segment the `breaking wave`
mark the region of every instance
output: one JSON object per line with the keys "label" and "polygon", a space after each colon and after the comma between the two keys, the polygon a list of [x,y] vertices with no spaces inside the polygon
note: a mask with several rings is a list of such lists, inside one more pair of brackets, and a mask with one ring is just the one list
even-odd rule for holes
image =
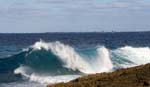
{"label": "breaking wave", "polygon": [[127,46],[112,50],[107,48],[103,46],[101,46],[91,49],[83,49],[85,50],[76,49],[68,45],[62,43],[58,41],[54,42],[49,42],[49,43],[42,41],[38,41],[40,42],[37,42],[32,46],[27,49],[24,49],[23,51],[16,55],[11,56],[7,58],[0,59],[0,70],[10,74],[10,72],[14,74],[12,75],[16,75],[20,74],[24,79],[28,79],[32,81],[35,81],[43,83],[51,83],[64,82],[69,81],[85,74],[97,73],[106,72],[110,72],[117,69],[123,68],[130,67],[143,64],[150,63],[150,48],[148,47],[136,48],[129,46]]}

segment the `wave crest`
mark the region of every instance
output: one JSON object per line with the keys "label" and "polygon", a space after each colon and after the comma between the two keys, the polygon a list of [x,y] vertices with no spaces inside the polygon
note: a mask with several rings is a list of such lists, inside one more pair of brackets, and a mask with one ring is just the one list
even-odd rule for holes
{"label": "wave crest", "polygon": [[125,46],[125,47],[118,48],[118,49],[114,51],[116,55],[117,54],[120,58],[121,57],[128,60],[132,61],[135,65],[139,65],[143,64],[150,63],[150,48],[148,47],[139,47],[137,48],[129,46]]}
{"label": "wave crest", "polygon": [[[37,42],[33,45],[27,49],[23,50],[22,52],[16,55],[6,58],[0,59],[0,69],[1,71],[5,71],[12,72],[16,74],[20,74],[28,79],[32,81],[37,81],[42,83],[46,83],[51,82],[51,83],[56,82],[62,82],[71,80],[83,74],[99,73],[104,72],[111,72],[111,71],[116,69],[130,67],[142,64],[149,63],[150,63],[150,48],[146,47],[139,47],[137,48],[129,46],[122,47],[114,50],[109,49],[103,46],[92,49],[88,49],[77,50],[74,48],[68,45],[62,43],[58,41],[54,42],[48,42],[48,43],[41,40],[41,41]],[[74,77],[72,79],[68,79],[72,77],[70,76]],[[10,64],[8,66],[7,62],[8,63]],[[61,80],[58,79],[61,78]],[[67,78],[64,77],[69,77]]]}
{"label": "wave crest", "polygon": [[33,50],[39,50],[44,49],[48,51],[52,51],[64,64],[64,67],[71,69],[75,71],[76,70],[78,70],[84,73],[94,73],[103,72],[107,72],[111,70],[113,65],[112,66],[111,60],[109,54],[110,56],[108,49],[104,47],[101,47],[97,49],[97,54],[98,54],[96,58],[93,62],[94,63],[92,67],[90,63],[89,65],[89,61],[86,61],[86,59],[80,56],[79,53],[76,52],[74,48],[68,45],[65,45],[57,41],[57,42],[48,43],[41,41],[40,42],[36,42],[32,47],[35,49]]}

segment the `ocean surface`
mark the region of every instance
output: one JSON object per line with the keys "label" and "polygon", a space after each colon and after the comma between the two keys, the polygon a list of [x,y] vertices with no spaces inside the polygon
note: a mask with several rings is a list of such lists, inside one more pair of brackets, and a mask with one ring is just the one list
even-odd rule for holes
{"label": "ocean surface", "polygon": [[104,33],[98,33],[91,33],[50,33],[22,34],[0,34],[0,87],[43,87],[48,84],[52,84],[60,82],[67,82],[76,78],[89,74],[107,72],[111,72],[123,68],[131,67],[143,64],[150,63],[150,32],[119,32],[121,33],[113,32],[108,33],[102,32]]}

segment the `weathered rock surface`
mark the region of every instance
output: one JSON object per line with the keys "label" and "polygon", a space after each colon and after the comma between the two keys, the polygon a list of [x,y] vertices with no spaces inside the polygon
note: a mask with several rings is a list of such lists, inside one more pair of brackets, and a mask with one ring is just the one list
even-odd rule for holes
{"label": "weathered rock surface", "polygon": [[109,73],[105,73],[89,75],[79,78],[76,79],[67,83],[60,83],[52,85],[46,86],[49,87],[150,87],[150,64],[145,64],[147,65],[143,65],[135,67],[124,69],[118,70],[114,72]]}

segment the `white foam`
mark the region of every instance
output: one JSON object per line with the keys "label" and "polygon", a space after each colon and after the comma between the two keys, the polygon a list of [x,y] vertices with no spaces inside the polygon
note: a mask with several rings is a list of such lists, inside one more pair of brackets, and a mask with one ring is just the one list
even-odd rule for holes
{"label": "white foam", "polygon": [[97,55],[98,59],[97,57],[94,65],[95,69],[96,67],[97,72],[110,72],[111,69],[112,71],[113,66],[112,62],[110,58],[110,54],[108,49],[104,47],[101,47],[97,49],[98,57]]}
{"label": "white foam", "polygon": [[146,47],[139,47],[137,48],[129,46],[127,46],[114,50],[115,54],[128,60],[132,61],[134,64],[139,65],[143,64],[150,63],[150,48]]}
{"label": "white foam", "polygon": [[[59,60],[61,60],[64,64],[63,66],[70,69],[74,70],[78,70],[84,73],[88,73],[87,74],[91,73],[95,73],[108,72],[112,71],[113,65],[111,59],[110,53],[108,49],[104,47],[98,47],[96,51],[97,51],[97,56],[96,54],[95,58],[90,58],[94,60],[88,61],[84,60],[87,58],[84,58],[77,53],[74,48],[68,45],[66,45],[57,41],[58,42],[55,42],[47,43],[43,41],[38,41],[40,42],[37,42],[32,46],[33,50],[38,50],[45,49],[45,50],[53,52],[54,55],[58,56]],[[130,65],[130,63],[120,64],[120,66],[129,67],[133,67],[131,66],[138,65],[148,63],[150,63],[150,48],[146,47],[140,48],[136,48],[128,46],[124,46],[126,47],[119,48],[115,50],[111,50],[111,52],[115,53],[117,55],[134,63],[133,65]],[[56,76],[46,75],[39,73],[33,71],[30,67],[21,66],[15,70],[14,73],[17,74],[21,74],[27,78],[31,81],[39,82],[43,84],[47,83],[50,84],[61,82],[66,82],[76,78],[80,76],[78,75],[60,75]]]}
{"label": "white foam", "polygon": [[30,80],[28,81],[40,82],[38,83],[45,84],[52,84],[62,82],[67,82],[74,79],[78,77],[80,77],[80,75],[64,75],[52,76],[48,75],[40,74],[36,72],[33,72],[31,68],[25,66],[21,66],[15,70],[14,73],[16,74],[20,74],[24,76],[28,79]]}
{"label": "white foam", "polygon": [[36,74],[32,74],[30,78],[30,81],[41,82],[39,83],[46,84],[51,84],[63,82],[67,82],[79,77],[81,76],[79,75],[66,75],[52,76],[40,75]]}
{"label": "white foam", "polygon": [[79,70],[79,71],[87,73],[93,71],[91,70],[90,69],[88,63],[87,63],[77,54],[73,48],[67,45],[65,45],[59,42],[46,43],[42,41],[35,43],[35,45],[33,45],[33,47],[35,50],[39,50],[44,49],[48,51],[49,50],[53,52],[56,56],[59,56],[57,57],[61,59],[60,60],[64,63],[64,67],[74,70]]}
{"label": "white foam", "polygon": [[44,49],[48,51],[49,50],[53,52],[56,56],[58,56],[63,63],[64,61],[64,67],[74,70],[78,70],[84,73],[94,73],[107,72],[111,70],[113,66],[111,62],[110,55],[109,57],[109,52],[107,48],[103,47],[98,48],[97,51],[98,54],[95,60],[95,62],[94,60],[92,65],[89,61],[85,61],[84,59],[86,58],[82,58],[74,49],[74,48],[68,45],[65,45],[57,41],[57,42],[48,43],[41,41],[40,42],[36,42],[33,46],[33,47],[35,50],[39,50]]}
{"label": "white foam", "polygon": [[[84,73],[88,73],[86,74],[93,73],[108,72],[112,70],[113,66],[110,56],[108,48],[102,47],[97,48],[97,55],[92,62],[84,60],[85,58],[81,57],[74,49],[74,48],[68,45],[65,45],[59,42],[45,43],[47,42],[39,41],[41,42],[37,42],[31,47],[35,50],[39,50],[44,49],[48,51],[52,51],[57,57],[58,55],[59,60],[60,60],[64,63],[64,67],[74,70],[78,70]],[[21,74],[26,77],[31,81],[34,81],[42,83],[51,83],[49,84],[60,82],[66,82],[76,78],[80,76],[78,75],[71,75],[53,76],[41,74],[38,73],[33,71],[31,68],[23,66],[21,66],[15,70],[14,73],[17,74]]]}
{"label": "white foam", "polygon": [[28,72],[32,72],[32,69],[28,67],[24,66],[21,66],[16,69],[14,71],[15,74],[21,74],[26,77],[29,78],[30,78],[30,73]]}
{"label": "white foam", "polygon": [[46,85],[44,84],[42,84],[35,82],[23,81],[25,82],[16,82],[8,83],[4,83],[0,84],[0,87],[46,87]]}

